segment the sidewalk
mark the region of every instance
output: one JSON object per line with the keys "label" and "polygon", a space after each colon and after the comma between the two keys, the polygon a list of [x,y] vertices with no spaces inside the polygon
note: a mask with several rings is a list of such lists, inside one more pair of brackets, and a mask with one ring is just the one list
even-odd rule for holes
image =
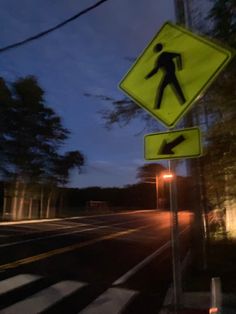
{"label": "sidewalk", "polygon": [[236,314],[236,241],[229,240],[213,241],[208,245],[207,252],[207,270],[203,271],[199,271],[192,269],[185,279],[183,284],[184,294],[184,306],[187,308],[209,308],[211,305],[211,297],[210,293],[211,287],[211,279],[214,277],[219,277],[221,281],[222,293],[222,314]]}
{"label": "sidewalk", "polygon": [[[213,242],[208,245],[207,252],[207,270],[197,270],[192,267],[187,272],[183,281],[183,310],[179,311],[178,314],[205,314],[209,313],[209,309],[211,306],[211,279],[215,277],[220,277],[222,290],[222,305],[221,314],[236,314],[236,241],[222,240]],[[170,297],[171,293],[169,291],[169,296],[167,296],[162,311],[159,313],[168,314],[173,313],[168,305],[171,305]]]}

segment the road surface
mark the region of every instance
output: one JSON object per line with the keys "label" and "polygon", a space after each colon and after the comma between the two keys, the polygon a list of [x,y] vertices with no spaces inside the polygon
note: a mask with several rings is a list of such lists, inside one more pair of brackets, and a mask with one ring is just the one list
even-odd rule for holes
{"label": "road surface", "polygon": [[[172,274],[170,239],[170,217],[168,212],[146,211],[134,211],[120,213],[39,221],[33,222],[7,223],[0,223],[0,314],[66,313],[99,314],[157,313],[162,303],[166,291],[170,283]],[[179,214],[181,245],[181,252],[182,258],[188,249],[190,239],[191,214],[185,212]]]}

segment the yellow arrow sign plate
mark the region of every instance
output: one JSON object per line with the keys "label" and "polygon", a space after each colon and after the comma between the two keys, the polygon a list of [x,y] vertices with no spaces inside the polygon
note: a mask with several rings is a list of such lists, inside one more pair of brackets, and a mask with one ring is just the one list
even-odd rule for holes
{"label": "yellow arrow sign plate", "polygon": [[201,156],[202,152],[200,128],[189,128],[187,129],[177,130],[173,131],[146,135],[144,139],[144,151],[146,160],[174,159],[181,158],[190,158],[197,157]]}
{"label": "yellow arrow sign plate", "polygon": [[202,92],[207,89],[212,82],[230,60],[232,56],[231,52],[202,37],[194,34],[181,27],[172,24],[167,21],[163,26],[131,68],[121,82],[119,86],[129,97],[169,128],[174,127]]}

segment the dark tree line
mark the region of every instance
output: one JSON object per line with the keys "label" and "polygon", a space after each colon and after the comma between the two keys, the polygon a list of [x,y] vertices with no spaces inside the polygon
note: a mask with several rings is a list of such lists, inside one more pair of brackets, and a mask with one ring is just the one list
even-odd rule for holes
{"label": "dark tree line", "polygon": [[[205,165],[205,178],[207,190],[207,196],[216,207],[221,208],[225,207],[228,200],[236,199],[236,191],[235,187],[236,173],[236,126],[235,122],[236,116],[236,91],[235,87],[236,67],[235,57],[233,60],[219,77],[215,83],[203,99],[203,104],[207,109],[208,116],[207,135],[206,133],[207,143],[206,148],[207,154],[204,159]],[[208,18],[212,24],[212,28],[209,33],[212,37],[216,39],[221,43],[232,48],[236,48],[236,0],[216,0],[209,14]]]}
{"label": "dark tree line", "polygon": [[62,154],[61,150],[70,133],[62,124],[61,119],[45,102],[44,96],[44,92],[34,77],[26,77],[19,79],[11,84],[6,83],[4,79],[0,77],[0,171],[1,179],[8,183],[5,186],[5,194],[3,211],[11,211],[12,215],[14,219],[20,219],[25,216],[24,209],[24,205],[26,197],[30,200],[28,206],[28,217],[32,211],[32,202],[37,197],[40,201],[40,205],[38,210],[41,216],[50,216],[50,211],[51,203],[55,193],[55,187],[68,182],[70,169],[77,168],[79,172],[84,163],[84,155],[79,151],[70,151]]}
{"label": "dark tree line", "polygon": [[[64,197],[64,208],[73,209],[75,213],[80,209],[82,210],[88,208],[88,201],[100,201],[106,203],[109,208],[114,210],[119,209],[123,210],[132,209],[157,209],[157,197],[155,184],[141,182],[139,183],[122,187],[105,188],[99,187],[91,187],[79,189],[63,189]],[[189,189],[191,182],[191,178],[179,177],[177,178],[178,200],[178,208],[181,210],[191,210],[193,204],[192,203],[193,198]],[[158,195],[159,199],[159,210],[169,210],[170,205],[169,202],[169,190],[168,183],[161,185]]]}

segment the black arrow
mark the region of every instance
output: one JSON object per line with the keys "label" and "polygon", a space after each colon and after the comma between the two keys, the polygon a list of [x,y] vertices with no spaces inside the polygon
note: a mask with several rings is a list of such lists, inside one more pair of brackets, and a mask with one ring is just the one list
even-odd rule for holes
{"label": "black arrow", "polygon": [[185,137],[183,135],[179,135],[177,138],[168,143],[167,143],[165,139],[162,144],[158,154],[161,155],[167,155],[171,154],[173,155],[174,153],[172,149],[176,146],[180,144],[184,141],[185,141]]}

